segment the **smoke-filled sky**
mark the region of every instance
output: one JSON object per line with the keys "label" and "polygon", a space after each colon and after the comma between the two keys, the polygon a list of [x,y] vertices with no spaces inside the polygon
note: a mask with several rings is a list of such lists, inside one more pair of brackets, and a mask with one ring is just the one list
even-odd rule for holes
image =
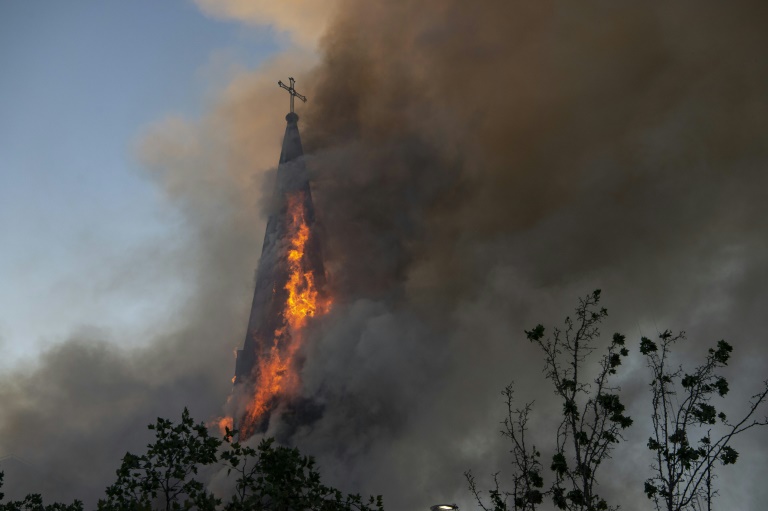
{"label": "smoke-filled sky", "polygon": [[[234,348],[242,343],[288,101],[275,82],[293,75],[309,102],[297,108],[335,306],[315,327],[304,349],[303,393],[325,406],[322,418],[297,432],[292,442],[318,457],[328,481],[350,491],[383,494],[388,508],[416,511],[442,500],[473,509],[462,475],[469,468],[486,487],[491,473],[509,470],[508,448],[497,432],[505,410],[499,391],[514,379],[521,402],[536,399],[535,440],[546,452],[557,407],[540,371],[544,361],[521,333],[537,323],[556,326],[581,296],[600,287],[610,315],[604,331],[623,331],[634,348],[620,381],[635,425],[603,474],[601,490],[625,510],[648,509],[641,485],[648,473],[648,375],[636,349],[641,334],[651,337],[667,328],[689,332],[678,353],[680,363],[693,364],[721,337],[736,346],[729,369],[735,414],[767,375],[768,252],[768,60],[768,7],[762,2],[521,2],[409,1],[263,2],[240,0],[200,0],[194,2],[5,2],[0,9],[0,213],[0,348],[0,454],[23,459],[15,489],[94,503],[126,450],[138,451],[149,440],[144,426],[158,416],[177,418],[185,405],[202,421],[218,415],[229,391]],[[740,463],[720,473],[722,507],[758,510],[768,496],[762,480],[768,431],[754,431],[739,440]]]}

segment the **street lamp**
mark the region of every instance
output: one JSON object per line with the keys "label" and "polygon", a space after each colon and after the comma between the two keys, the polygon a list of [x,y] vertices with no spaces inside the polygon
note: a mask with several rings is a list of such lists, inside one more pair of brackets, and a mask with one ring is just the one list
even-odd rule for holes
{"label": "street lamp", "polygon": [[438,504],[430,507],[430,511],[444,511],[459,510],[458,506],[454,504]]}

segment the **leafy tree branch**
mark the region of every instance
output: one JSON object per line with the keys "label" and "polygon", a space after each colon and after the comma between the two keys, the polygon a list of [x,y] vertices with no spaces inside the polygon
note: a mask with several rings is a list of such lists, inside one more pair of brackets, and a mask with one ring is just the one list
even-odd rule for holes
{"label": "leafy tree branch", "polygon": [[688,373],[679,365],[672,370],[670,361],[672,346],[685,339],[684,331],[673,335],[668,329],[659,335],[658,344],[643,336],[640,343],[640,351],[645,357],[652,376],[651,382],[653,435],[649,438],[648,447],[653,453],[652,476],[645,482],[644,489],[646,494],[654,503],[657,510],[676,511],[711,508],[712,500],[717,494],[712,485],[714,464],[730,465],[736,463],[739,453],[729,445],[734,437],[754,427],[768,425],[768,417],[756,419],[755,414],[768,398],[768,381],[764,381],[762,390],[753,396],[749,402],[747,411],[739,420],[732,421],[712,403],[714,398],[725,398],[729,391],[729,382],[717,371],[726,366],[734,348],[723,339],[707,351],[706,361]]}

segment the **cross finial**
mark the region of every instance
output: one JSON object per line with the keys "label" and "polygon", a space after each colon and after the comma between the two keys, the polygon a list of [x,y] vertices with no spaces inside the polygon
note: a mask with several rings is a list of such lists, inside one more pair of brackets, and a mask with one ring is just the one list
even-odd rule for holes
{"label": "cross finial", "polygon": [[293,77],[289,77],[290,85],[289,87],[281,81],[278,81],[279,86],[284,89],[288,91],[290,95],[290,112],[294,114],[294,97],[297,97],[304,102],[306,102],[307,98],[297,92],[294,87],[295,81]]}

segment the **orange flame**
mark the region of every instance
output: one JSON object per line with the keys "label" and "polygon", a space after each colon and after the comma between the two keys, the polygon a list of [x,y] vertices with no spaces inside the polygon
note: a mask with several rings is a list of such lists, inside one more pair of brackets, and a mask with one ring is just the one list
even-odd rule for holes
{"label": "orange flame", "polygon": [[288,280],[285,286],[287,295],[282,312],[284,325],[275,331],[268,354],[259,358],[257,376],[254,387],[254,394],[247,406],[244,422],[241,426],[241,435],[250,436],[255,429],[261,417],[269,410],[278,396],[295,392],[298,388],[299,380],[296,364],[296,355],[303,342],[303,331],[309,318],[326,312],[330,309],[331,301],[320,297],[315,281],[315,276],[309,267],[306,246],[311,232],[306,221],[304,207],[305,197],[303,191],[288,197],[288,211],[290,243],[286,259],[288,271]]}
{"label": "orange flame", "polygon": [[[234,429],[233,422],[233,417],[224,416],[226,417],[221,417],[212,422],[217,427],[223,437],[226,433],[227,427],[230,431]],[[208,425],[210,427],[213,425],[209,422]]]}

